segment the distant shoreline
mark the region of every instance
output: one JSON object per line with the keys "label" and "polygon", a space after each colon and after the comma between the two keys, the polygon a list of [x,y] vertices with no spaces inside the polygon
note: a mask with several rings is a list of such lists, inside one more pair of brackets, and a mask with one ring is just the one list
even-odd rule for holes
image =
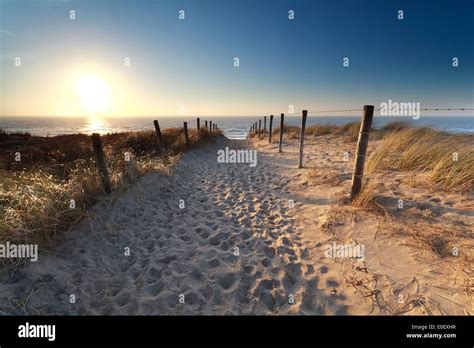
{"label": "distant shoreline", "polygon": [[[50,136],[72,134],[90,134],[97,131],[102,134],[132,131],[153,130],[153,121],[156,117],[126,117],[108,118],[95,120],[82,117],[27,117],[0,117],[0,128],[8,132],[26,132],[36,136]],[[474,116],[424,116],[415,121],[408,117],[375,116],[373,127],[376,129],[392,122],[406,122],[412,126],[428,126],[451,133],[459,133],[470,134],[474,133]],[[199,116],[201,120],[213,120],[221,125],[224,135],[231,139],[244,139],[252,122],[258,120],[257,116],[220,117],[204,116]],[[361,116],[308,116],[308,125],[325,124],[331,124],[340,125],[358,120]],[[177,117],[158,117],[158,119],[163,128],[182,127],[183,120],[188,122],[190,128],[196,128],[196,117],[184,116]],[[294,126],[299,126],[301,122],[301,116],[297,114],[285,115],[285,122]]]}

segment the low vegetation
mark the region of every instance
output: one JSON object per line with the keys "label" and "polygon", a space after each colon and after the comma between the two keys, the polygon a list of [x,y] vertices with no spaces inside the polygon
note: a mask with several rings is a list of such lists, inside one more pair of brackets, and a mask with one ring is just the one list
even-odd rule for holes
{"label": "low vegetation", "polygon": [[[87,209],[101,200],[108,199],[104,194],[96,166],[90,136],[79,134],[50,137],[37,137],[26,134],[10,134],[0,130],[0,241],[8,240],[17,243],[34,243],[46,248],[54,245],[58,237],[85,216]],[[154,131],[140,132],[114,133],[102,136],[102,140],[113,190],[119,192],[135,181],[142,175],[150,171],[168,171],[182,152],[186,150],[182,127],[162,130],[168,151],[161,151]],[[216,131],[213,135],[204,130],[200,134],[195,130],[190,130],[189,135],[190,147],[196,146],[221,133]],[[125,162],[126,151],[130,155],[131,161]],[[14,161],[17,155],[21,156],[19,161]]]}
{"label": "low vegetation", "polygon": [[474,137],[470,135],[460,135],[450,134],[429,128],[403,128],[386,132],[381,143],[369,158],[367,165],[368,173],[383,169],[394,169],[407,172],[427,173],[430,182],[441,186],[444,190],[460,193],[468,193],[474,191]]}
{"label": "low vegetation", "polygon": [[[474,189],[474,136],[463,134],[451,134],[428,127],[411,127],[403,122],[392,122],[378,129],[371,128],[370,141],[379,140],[377,146],[366,163],[366,173],[370,174],[378,170],[393,169],[405,172],[428,174],[429,183],[439,185],[444,191],[460,193],[472,193]],[[343,125],[312,125],[306,128],[305,137],[330,135],[343,136],[347,142],[357,142],[360,126],[360,122],[354,122]],[[284,125],[284,135],[286,139],[296,139],[300,137],[300,127]],[[278,142],[279,132],[279,127],[273,133],[273,139]],[[249,137],[256,137],[252,133]]]}
{"label": "low vegetation", "polygon": [[[305,132],[305,137],[312,136],[317,136],[333,134],[338,135],[345,136],[348,141],[355,141],[357,140],[360,127],[360,122],[353,122],[340,126],[328,124],[318,125],[313,125],[306,127]],[[285,124],[284,127],[284,136],[289,139],[296,139],[300,137],[301,128],[297,126],[293,126]],[[272,135],[273,140],[277,141],[279,137],[280,127],[278,127],[273,130]],[[251,134],[250,137],[254,137],[257,135]]]}

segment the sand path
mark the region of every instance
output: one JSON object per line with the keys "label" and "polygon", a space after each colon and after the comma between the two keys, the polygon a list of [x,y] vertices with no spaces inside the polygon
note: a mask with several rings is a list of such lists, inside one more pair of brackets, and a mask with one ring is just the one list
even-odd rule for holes
{"label": "sand path", "polygon": [[[292,209],[290,200],[295,198],[289,188],[290,177],[285,176],[285,167],[274,164],[274,158],[259,153],[257,167],[251,167],[247,164],[221,164],[217,162],[217,150],[226,148],[246,148],[246,141],[221,140],[186,153],[176,166],[172,175],[153,173],[145,176],[111,204],[100,204],[90,210],[90,217],[65,236],[65,240],[54,254],[40,254],[40,259],[0,280],[0,314],[268,314],[349,314],[349,308],[359,305],[359,301],[337,290],[340,282],[338,265],[329,260],[312,256],[297,220],[301,204],[297,202]],[[76,303],[71,303],[72,294]]]}

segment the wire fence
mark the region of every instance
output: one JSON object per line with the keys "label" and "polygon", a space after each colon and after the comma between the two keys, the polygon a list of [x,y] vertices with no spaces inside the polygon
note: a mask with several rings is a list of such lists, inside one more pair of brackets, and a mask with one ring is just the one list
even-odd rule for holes
{"label": "wire fence", "polygon": [[[350,195],[350,200],[352,201],[357,198],[362,188],[364,169],[369,139],[369,134],[371,129],[375,111],[379,111],[384,110],[391,114],[391,107],[385,108],[375,108],[371,105],[364,105],[364,108],[341,108],[329,110],[301,110],[301,126],[299,130],[299,151],[298,168],[304,168],[304,151],[305,133],[307,118],[310,114],[325,114],[338,113],[361,112],[361,119],[356,148]],[[266,128],[267,123],[262,121],[261,115],[257,120],[251,123],[248,133],[248,139],[251,137],[256,137],[260,140],[264,139],[268,139],[268,143],[272,144],[272,124],[269,125],[269,133]],[[415,111],[419,116],[419,111],[473,111],[474,108],[468,107],[420,107],[416,104]],[[280,127],[279,132],[279,136],[278,153],[282,153],[283,139],[283,133],[286,132],[284,127]],[[409,114],[414,110],[409,107],[398,108],[403,111],[402,116],[412,116],[404,114],[406,110]],[[284,120],[284,115],[282,112],[280,121],[283,126]],[[296,115],[297,117],[298,113],[291,113],[290,116]],[[265,121],[267,116],[263,116]]]}
{"label": "wire fence", "polygon": [[[451,108],[442,108],[429,107],[425,108],[421,108],[418,110],[423,111],[473,111],[474,109],[474,108],[459,107]],[[331,113],[350,112],[363,111],[363,108],[353,108],[351,109],[347,109],[325,110],[314,110],[308,111],[308,114],[313,113]],[[380,111],[383,109],[381,108],[374,108],[374,111]]]}
{"label": "wire fence", "polygon": [[[365,109],[355,107],[353,108],[338,109],[322,110],[308,110],[307,113],[310,117],[312,113],[313,114],[323,114],[338,113],[361,112]],[[474,108],[468,107],[425,107],[418,110],[421,111],[474,111]],[[283,113],[287,116],[301,116],[301,112],[293,112]],[[280,115],[280,112],[266,115],[256,115],[257,118],[264,117],[268,117],[269,115],[273,115],[276,117]],[[383,109],[379,107],[374,109],[374,111],[380,111]]]}
{"label": "wire fence", "polygon": [[[154,128],[153,120],[156,119],[160,121],[159,117],[150,117],[150,121],[142,125],[138,126],[134,126],[132,127],[136,130],[147,130],[145,129],[153,130]],[[184,122],[187,122],[188,126],[193,125],[191,124],[197,125],[197,121],[198,117],[194,118],[186,119],[179,118],[181,119],[177,120],[179,123],[174,126],[165,128],[172,128],[174,127],[179,128],[183,127]],[[200,117],[199,116],[200,122],[200,126],[201,128],[205,128],[205,122],[209,123],[210,122],[217,125],[218,124],[211,120],[206,120]]]}
{"label": "wire fence", "polygon": [[[321,114],[355,112],[361,112],[365,109],[361,108],[349,108],[347,109],[318,110],[307,110],[308,116],[312,116],[309,114]],[[464,107],[457,107],[447,108],[443,107],[439,108],[433,107],[427,107],[425,108],[420,108],[419,111],[474,111],[474,108]],[[152,121],[153,117],[150,117],[151,121],[139,126],[132,127],[136,130],[153,130],[154,126]],[[179,119],[180,123],[173,127],[182,127],[184,122],[187,122],[189,126],[197,123],[197,117],[195,118],[191,118]],[[200,117],[200,127],[205,129],[205,121],[210,122],[215,123],[211,120],[207,120]],[[284,114],[290,116],[299,116],[302,114],[299,112],[298,112]],[[262,115],[260,116],[255,116],[255,118],[266,117],[270,115]],[[382,108],[374,108],[374,111],[380,111]],[[281,114],[279,113],[272,114],[277,117]],[[154,117],[159,120],[159,118]]]}

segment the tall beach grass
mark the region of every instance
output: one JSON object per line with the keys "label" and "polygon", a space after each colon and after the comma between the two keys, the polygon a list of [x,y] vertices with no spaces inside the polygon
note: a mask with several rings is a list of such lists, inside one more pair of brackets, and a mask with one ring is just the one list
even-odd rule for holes
{"label": "tall beach grass", "polygon": [[[0,131],[0,242],[8,241],[18,243],[33,243],[45,248],[52,247],[60,235],[72,227],[86,215],[87,209],[101,200],[111,199],[104,194],[95,163],[90,136],[79,134],[50,137],[34,137],[27,134],[10,134]],[[112,197],[149,171],[169,171],[185,148],[183,128],[163,129],[163,134],[167,147],[167,152],[161,151],[154,131],[115,133],[102,136],[103,145],[113,189]],[[189,137],[190,147],[198,146],[214,136],[221,136],[220,132],[210,133],[203,129],[198,135],[197,130],[190,130]],[[132,161],[126,162],[124,155],[127,151]],[[22,156],[18,162],[13,159],[17,152]]]}
{"label": "tall beach grass", "polygon": [[386,131],[381,143],[371,155],[367,164],[368,173],[383,169],[393,169],[408,172],[426,173],[430,182],[440,186],[446,191],[461,193],[468,193],[474,191],[474,136],[450,134],[427,127],[419,128],[411,128],[406,127],[399,129],[393,129]]}

